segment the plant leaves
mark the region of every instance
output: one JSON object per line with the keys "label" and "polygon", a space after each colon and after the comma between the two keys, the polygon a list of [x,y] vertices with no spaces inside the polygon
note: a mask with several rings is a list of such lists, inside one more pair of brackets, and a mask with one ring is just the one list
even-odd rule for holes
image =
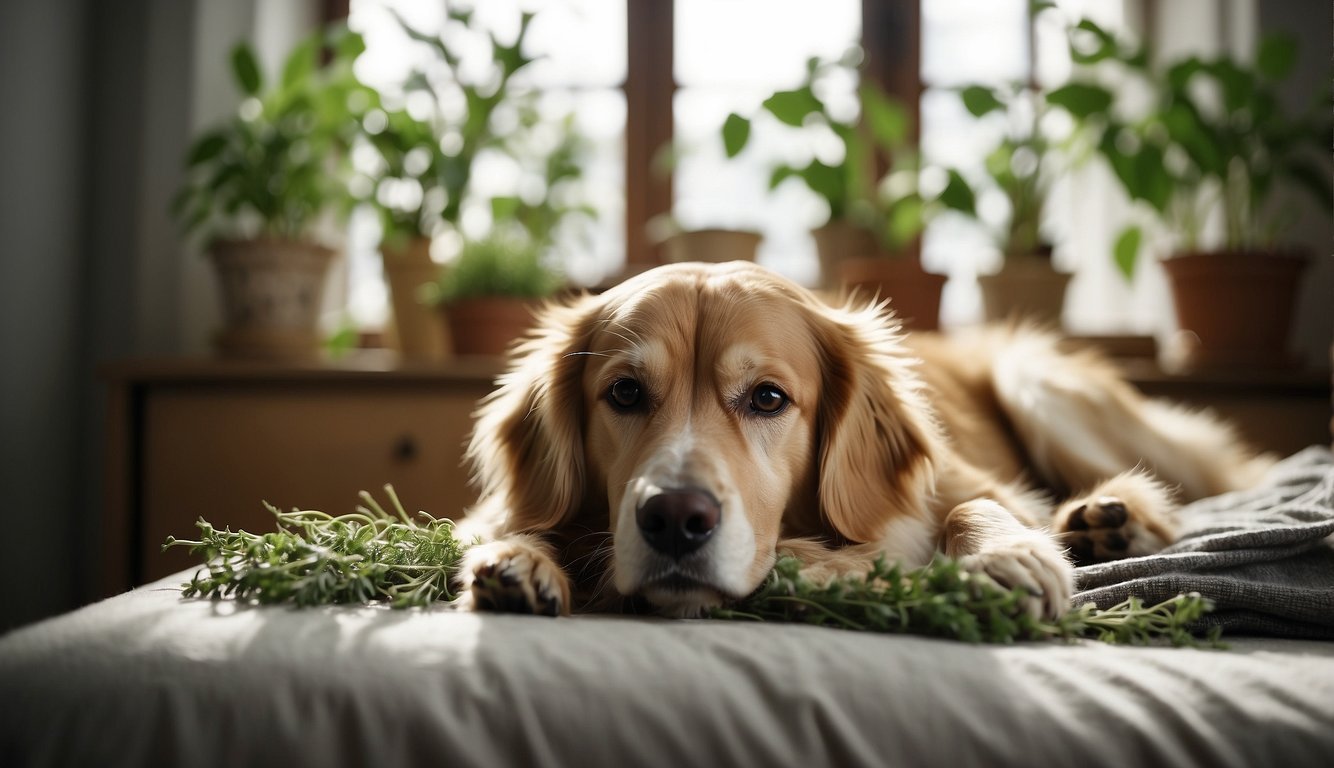
{"label": "plant leaves", "polygon": [[1127,282],[1133,280],[1142,238],[1142,232],[1139,226],[1130,226],[1123,230],[1115,242],[1113,249],[1113,260],[1118,269]]}
{"label": "plant leaves", "polygon": [[909,115],[901,104],[877,88],[869,85],[861,89],[863,113],[875,139],[885,151],[891,152],[901,147],[907,139],[909,130]]}
{"label": "plant leaves", "polygon": [[317,34],[308,37],[296,46],[288,56],[284,65],[282,76],[282,88],[289,90],[308,80],[316,69],[319,51],[322,44],[322,36]]}
{"label": "plant leaves", "polygon": [[971,187],[957,170],[949,169],[948,174],[949,180],[937,199],[947,207],[971,216],[976,216],[976,206],[975,195]]}
{"label": "plant leaves", "polygon": [[1260,42],[1256,53],[1255,66],[1258,73],[1265,78],[1272,81],[1280,80],[1288,76],[1294,68],[1297,56],[1297,44],[1292,37],[1279,33],[1272,33],[1264,37]]}
{"label": "plant leaves", "polygon": [[769,181],[769,189],[773,190],[786,180],[799,174],[797,169],[789,165],[786,164],[775,167],[771,173]]}
{"label": "plant leaves", "polygon": [[1334,208],[1334,191],[1331,187],[1331,181],[1329,173],[1322,167],[1310,162],[1292,158],[1284,165],[1283,170],[1287,175],[1301,186],[1321,205],[1323,210],[1327,212]]}
{"label": "plant leaves", "polygon": [[1113,96],[1111,92],[1100,86],[1089,83],[1073,82],[1047,93],[1046,99],[1049,104],[1065,109],[1078,119],[1086,119],[1093,115],[1106,112],[1112,104]]}
{"label": "plant leaves", "polygon": [[228,144],[227,137],[220,131],[212,131],[200,137],[192,146],[187,161],[187,165],[192,168],[212,160],[217,157]]}
{"label": "plant leaves", "polygon": [[960,96],[966,109],[975,117],[982,117],[992,112],[1006,109],[1005,105],[997,96],[995,91],[988,87],[980,85],[970,85],[960,90]]}
{"label": "plant leaves", "polygon": [[796,90],[776,92],[763,102],[762,106],[783,123],[795,127],[801,127],[809,114],[823,112],[824,106],[809,87],[804,87]]}
{"label": "plant leaves", "polygon": [[253,50],[247,43],[242,42],[237,44],[232,51],[231,58],[233,75],[236,83],[243,93],[250,96],[255,96],[259,93],[262,86],[262,79],[258,63]]}
{"label": "plant leaves", "polygon": [[1119,50],[1114,36],[1090,19],[1082,19],[1071,31],[1069,39],[1069,50],[1072,61],[1077,64],[1088,65],[1095,64],[1116,55]]}
{"label": "plant leaves", "polygon": [[722,137],[727,158],[734,158],[743,150],[748,141],[751,128],[751,121],[735,113],[730,113],[722,126]]}

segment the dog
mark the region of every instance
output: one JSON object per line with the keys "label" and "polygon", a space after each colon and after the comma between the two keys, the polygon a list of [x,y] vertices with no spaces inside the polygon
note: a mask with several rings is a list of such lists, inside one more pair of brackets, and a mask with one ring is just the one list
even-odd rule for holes
{"label": "dog", "polygon": [[679,264],[654,268],[600,295],[587,295],[545,308],[532,335],[518,344],[496,390],[480,403],[466,453],[481,495],[458,529],[471,546],[460,570],[461,606],[475,610],[547,614],[642,607],[673,617],[694,617],[753,592],[782,554],[795,555],[815,582],[868,571],[880,556],[916,568],[941,553],[1006,588],[1024,588],[1027,613],[1051,618],[1069,609],[1074,565],[1154,553],[1173,541],[1175,504],[1250,485],[1274,460],[1248,449],[1222,421],[1141,395],[1094,353],[1063,351],[1057,337],[1019,325],[954,335],[906,334],[882,301],[826,303],[809,290],[749,262],[722,264]]}

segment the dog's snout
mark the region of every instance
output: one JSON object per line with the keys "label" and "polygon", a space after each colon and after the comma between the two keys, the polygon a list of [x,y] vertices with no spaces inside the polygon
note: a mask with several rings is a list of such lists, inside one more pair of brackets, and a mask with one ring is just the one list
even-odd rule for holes
{"label": "dog's snout", "polygon": [[706,542],[717,528],[721,519],[721,506],[710,493],[696,489],[666,490],[647,499],[636,511],[636,520],[643,538],[654,550],[674,558],[679,558],[696,550]]}

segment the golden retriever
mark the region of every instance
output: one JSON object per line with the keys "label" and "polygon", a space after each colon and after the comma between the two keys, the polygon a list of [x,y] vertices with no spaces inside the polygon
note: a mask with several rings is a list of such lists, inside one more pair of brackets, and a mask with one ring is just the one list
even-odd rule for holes
{"label": "golden retriever", "polygon": [[1055,337],[1017,327],[982,330],[970,335],[904,334],[883,305],[829,307],[808,290],[751,263],[673,265],[650,270],[601,295],[585,296],[545,310],[533,335],[516,348],[509,371],[480,406],[467,454],[482,496],[459,527],[464,538],[480,537],[461,569],[462,604],[473,609],[548,614],[621,608],[626,601],[645,603],[662,614],[689,617],[752,592],[783,553],[795,554],[815,580],[867,570],[881,554],[914,568],[942,552],[1007,587],[1024,587],[1032,614],[1051,617],[1069,608],[1073,564],[1153,553],[1172,541],[1173,503],[1246,486],[1272,461],[1246,450],[1228,427],[1206,416],[1142,397],[1095,354],[1060,352]]}

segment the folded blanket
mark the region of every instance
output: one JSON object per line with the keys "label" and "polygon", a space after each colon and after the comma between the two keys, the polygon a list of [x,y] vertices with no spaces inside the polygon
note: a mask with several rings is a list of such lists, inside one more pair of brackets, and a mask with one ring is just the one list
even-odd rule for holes
{"label": "folded blanket", "polygon": [[1134,595],[1151,604],[1191,590],[1214,600],[1217,610],[1204,619],[1201,629],[1221,625],[1226,634],[1254,634],[1313,639],[1334,639],[1334,538],[1334,455],[1326,448],[1316,445],[1275,464],[1258,488],[1204,499],[1179,510],[1180,538],[1174,545],[1155,555],[1077,568],[1075,605],[1091,601],[1103,609]]}

